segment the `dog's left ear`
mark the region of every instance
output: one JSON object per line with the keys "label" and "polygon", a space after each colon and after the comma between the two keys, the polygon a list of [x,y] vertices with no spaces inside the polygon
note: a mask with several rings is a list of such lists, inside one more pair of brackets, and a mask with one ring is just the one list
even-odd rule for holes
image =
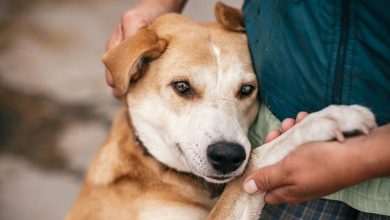
{"label": "dog's left ear", "polygon": [[221,2],[217,2],[215,6],[215,10],[214,11],[217,22],[221,24],[227,29],[231,31],[243,32],[245,31],[244,26],[244,16],[242,11],[240,10],[226,5]]}
{"label": "dog's left ear", "polygon": [[145,62],[158,58],[164,51],[168,44],[166,40],[160,39],[155,32],[146,28],[143,28],[114,48],[103,55],[103,62],[108,70],[109,70],[112,76],[115,88],[119,91],[121,95],[125,95],[129,87],[130,81],[138,79],[141,72],[142,66]]}

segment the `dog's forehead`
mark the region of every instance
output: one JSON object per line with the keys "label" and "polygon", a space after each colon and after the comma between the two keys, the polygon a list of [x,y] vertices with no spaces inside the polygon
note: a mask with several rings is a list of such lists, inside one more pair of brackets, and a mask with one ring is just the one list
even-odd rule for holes
{"label": "dog's forehead", "polygon": [[253,72],[247,47],[246,37],[244,33],[234,32],[225,30],[220,24],[200,24],[195,22],[190,19],[180,15],[174,14],[169,14],[159,18],[151,27],[155,30],[159,37],[169,40],[168,47],[162,57],[161,64],[165,65],[170,68],[174,67],[179,70],[186,69],[188,75],[194,72],[216,73],[219,69],[225,72],[231,72],[231,69],[240,69],[241,72],[248,73]]}

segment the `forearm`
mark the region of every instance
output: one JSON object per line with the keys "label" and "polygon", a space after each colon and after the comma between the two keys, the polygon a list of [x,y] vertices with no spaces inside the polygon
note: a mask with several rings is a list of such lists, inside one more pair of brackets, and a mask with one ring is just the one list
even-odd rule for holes
{"label": "forearm", "polygon": [[390,124],[385,125],[374,130],[371,134],[367,136],[363,139],[362,148],[360,155],[363,161],[362,166],[365,166],[369,177],[373,178],[378,177],[386,176],[390,175]]}
{"label": "forearm", "polygon": [[[390,175],[390,124],[383,126],[378,128],[372,131],[372,133],[366,136],[361,136],[349,139],[342,144],[343,145],[348,148],[347,153],[346,159],[345,163],[349,163],[351,165],[345,167],[348,169],[346,173],[349,173],[351,176],[349,180],[356,183],[371,179]],[[353,157],[348,156],[352,155]]]}

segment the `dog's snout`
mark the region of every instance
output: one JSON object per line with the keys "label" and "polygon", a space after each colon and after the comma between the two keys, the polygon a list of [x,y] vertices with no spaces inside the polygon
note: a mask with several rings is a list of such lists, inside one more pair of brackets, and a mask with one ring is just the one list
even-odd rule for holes
{"label": "dog's snout", "polygon": [[207,151],[207,157],[209,161],[212,165],[214,169],[224,174],[234,171],[239,168],[245,159],[246,155],[244,148],[240,145],[235,143],[219,142],[208,146]]}

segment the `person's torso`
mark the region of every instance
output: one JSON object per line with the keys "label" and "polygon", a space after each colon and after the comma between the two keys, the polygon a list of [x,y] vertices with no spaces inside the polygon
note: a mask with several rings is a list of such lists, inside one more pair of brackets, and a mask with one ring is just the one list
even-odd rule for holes
{"label": "person's torso", "polygon": [[260,92],[261,100],[279,120],[289,117],[294,117],[300,111],[317,111],[331,104],[359,104],[369,107],[375,114],[380,125],[390,122],[390,1],[350,1],[346,0],[334,1],[273,0],[267,1],[247,0],[244,5],[245,25],[254,66],[261,87]]}

